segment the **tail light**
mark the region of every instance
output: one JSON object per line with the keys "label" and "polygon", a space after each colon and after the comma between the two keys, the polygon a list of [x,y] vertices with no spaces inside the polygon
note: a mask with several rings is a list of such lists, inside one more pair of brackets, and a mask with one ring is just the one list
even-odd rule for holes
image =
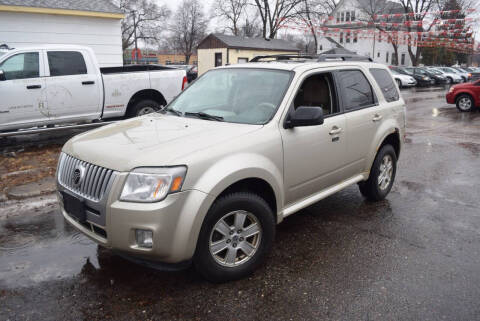
{"label": "tail light", "polygon": [[185,76],[183,77],[182,86],[182,92],[184,90],[186,85],[188,81],[187,82],[187,77]]}

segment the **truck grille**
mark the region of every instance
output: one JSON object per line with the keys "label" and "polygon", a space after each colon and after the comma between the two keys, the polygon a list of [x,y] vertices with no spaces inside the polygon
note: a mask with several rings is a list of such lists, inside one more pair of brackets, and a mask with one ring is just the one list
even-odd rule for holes
{"label": "truck grille", "polygon": [[61,185],[71,191],[85,198],[95,201],[101,200],[105,193],[110,181],[114,176],[114,171],[79,160],[69,155],[62,153],[60,157],[58,171],[58,180]]}

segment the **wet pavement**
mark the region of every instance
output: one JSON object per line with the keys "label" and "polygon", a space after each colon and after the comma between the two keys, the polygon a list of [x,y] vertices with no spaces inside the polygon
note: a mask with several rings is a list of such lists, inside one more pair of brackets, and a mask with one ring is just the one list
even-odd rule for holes
{"label": "wet pavement", "polygon": [[64,223],[53,196],[46,196],[23,202],[0,203],[0,320],[278,320],[480,320],[480,193],[477,185],[480,180],[480,112],[460,114],[454,106],[445,104],[444,98],[422,99],[423,93],[408,92],[406,96],[418,99],[408,103],[407,143],[401,155],[395,185],[387,199],[378,203],[365,202],[355,185],[287,218],[279,227],[273,251],[261,269],[247,279],[220,285],[207,283],[192,269],[178,272],[162,272],[133,264],[96,245]]}

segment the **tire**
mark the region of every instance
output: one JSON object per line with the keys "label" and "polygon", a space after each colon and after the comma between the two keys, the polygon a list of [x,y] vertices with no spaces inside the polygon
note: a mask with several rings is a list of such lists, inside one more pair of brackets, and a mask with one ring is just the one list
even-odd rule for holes
{"label": "tire", "polygon": [[[359,183],[359,188],[361,193],[367,200],[374,201],[379,201],[384,199],[390,191],[393,185],[396,173],[397,158],[395,150],[391,145],[387,144],[382,147],[378,152],[373,163],[368,180],[363,182]],[[386,177],[382,180],[382,185],[379,181],[381,173],[388,173],[382,171],[382,168],[385,164],[385,159],[390,160],[391,168],[388,177],[388,184],[385,185]]]}
{"label": "tire", "polygon": [[134,105],[128,112],[128,117],[136,117],[160,110],[162,106],[161,104],[153,100],[145,99],[146,100],[141,100]]}
{"label": "tire", "polygon": [[[240,279],[252,273],[264,260],[274,241],[276,224],[272,210],[264,199],[254,194],[247,192],[236,192],[221,197],[216,200],[208,212],[202,225],[193,261],[196,269],[204,278],[212,282],[219,283]],[[242,228],[235,222],[237,215],[247,217]],[[255,231],[252,224],[257,224],[258,232],[252,236],[245,236],[246,231]],[[241,249],[248,248],[253,251],[248,255]],[[235,253],[235,257],[232,261],[233,254],[228,257],[228,253]],[[218,232],[223,227],[224,233]],[[244,226],[245,230],[238,233]],[[211,243],[218,244],[217,248]],[[220,224],[222,220],[225,224]],[[245,245],[249,243],[250,247]]]}
{"label": "tire", "polygon": [[400,80],[398,79],[396,79],[396,83],[397,83],[399,89],[403,88],[402,87],[402,84]]}
{"label": "tire", "polygon": [[452,84],[453,83],[453,79],[451,77],[447,77],[447,84]]}
{"label": "tire", "polygon": [[474,102],[471,96],[470,95],[462,94],[456,98],[456,105],[458,110],[462,112],[469,112],[473,110],[475,105],[474,106]]}

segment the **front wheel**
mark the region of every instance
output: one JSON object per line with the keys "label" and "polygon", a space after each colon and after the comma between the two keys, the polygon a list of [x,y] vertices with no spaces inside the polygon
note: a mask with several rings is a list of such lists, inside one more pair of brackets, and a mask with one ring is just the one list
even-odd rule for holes
{"label": "front wheel", "polygon": [[471,96],[467,95],[463,94],[465,95],[461,95],[456,99],[456,103],[457,109],[458,109],[462,112],[469,112],[473,110],[474,106],[474,102]]}
{"label": "front wheel", "polygon": [[388,194],[392,188],[396,173],[397,157],[394,148],[390,145],[384,145],[379,151],[376,156],[370,172],[368,180],[363,182],[359,183],[359,189],[363,196],[372,201],[379,201],[384,199]]}
{"label": "front wheel", "polygon": [[194,264],[198,272],[208,280],[214,282],[224,282],[242,278],[253,272],[261,263],[270,249],[274,239],[275,231],[274,213],[264,199],[254,194],[246,192],[236,192],[222,197],[215,201],[208,213],[202,225],[194,258]]}

